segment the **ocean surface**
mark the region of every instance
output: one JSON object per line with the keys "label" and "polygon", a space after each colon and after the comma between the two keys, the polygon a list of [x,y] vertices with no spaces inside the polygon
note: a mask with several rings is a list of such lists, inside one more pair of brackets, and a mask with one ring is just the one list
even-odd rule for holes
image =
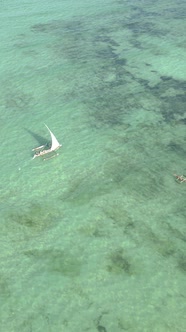
{"label": "ocean surface", "polygon": [[[186,39],[186,2],[182,0],[130,0],[39,0],[2,0],[0,4],[0,138],[0,174],[0,332],[186,332],[186,278],[186,182],[180,183],[173,174],[186,176]],[[46,143],[50,146],[50,135],[44,124],[48,126],[62,145],[55,158],[33,158],[33,149]]]}

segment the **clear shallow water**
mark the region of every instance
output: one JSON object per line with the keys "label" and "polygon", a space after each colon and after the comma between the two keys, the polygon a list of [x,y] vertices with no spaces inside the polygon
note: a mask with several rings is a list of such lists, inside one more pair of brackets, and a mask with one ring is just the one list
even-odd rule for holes
{"label": "clear shallow water", "polygon": [[[104,331],[108,332],[131,331],[185,331],[185,222],[186,212],[185,199],[186,185],[176,183],[172,173],[186,174],[185,161],[185,107],[184,37],[185,27],[183,2],[144,2],[108,1],[104,5],[99,1],[74,1],[32,2],[20,1],[14,4],[10,1],[1,4],[0,124],[1,128],[1,185],[0,190],[1,218],[0,285],[1,303],[0,318],[2,331],[68,331]],[[46,161],[32,159],[32,148],[49,139],[44,123],[48,124],[62,145],[59,157]]]}

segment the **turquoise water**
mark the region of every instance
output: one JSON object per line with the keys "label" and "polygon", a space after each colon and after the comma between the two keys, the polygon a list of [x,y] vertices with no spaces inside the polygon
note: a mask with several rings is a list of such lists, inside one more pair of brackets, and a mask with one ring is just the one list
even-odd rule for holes
{"label": "turquoise water", "polygon": [[[1,173],[0,196],[1,220],[0,245],[0,332],[125,332],[181,332],[186,330],[185,303],[185,285],[186,257],[185,253],[186,183],[177,183],[173,174],[186,175],[185,126],[186,122],[185,103],[186,76],[184,39],[186,26],[184,1],[129,1],[93,0],[49,1],[3,0],[0,6],[0,57],[0,124],[1,128],[0,163]],[[58,157],[44,161],[39,158],[32,160],[32,148],[49,141],[50,137],[43,123],[48,125],[62,145]]]}

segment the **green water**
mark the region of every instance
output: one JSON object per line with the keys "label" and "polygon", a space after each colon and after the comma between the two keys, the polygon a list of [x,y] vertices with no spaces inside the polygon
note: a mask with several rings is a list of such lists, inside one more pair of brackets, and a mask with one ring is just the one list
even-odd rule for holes
{"label": "green water", "polygon": [[[0,126],[1,130],[0,161],[1,176],[0,189],[1,228],[0,239],[0,332],[168,332],[181,332],[186,330],[185,274],[186,270],[185,236],[186,205],[185,201],[186,183],[177,183],[173,174],[186,175],[185,96],[186,78],[184,41],[186,26],[184,1],[129,1],[93,0],[50,1],[2,0],[0,7],[0,59]],[[44,123],[48,125],[62,145],[58,157],[45,161],[39,158],[32,160],[32,148],[49,141],[50,137]]]}

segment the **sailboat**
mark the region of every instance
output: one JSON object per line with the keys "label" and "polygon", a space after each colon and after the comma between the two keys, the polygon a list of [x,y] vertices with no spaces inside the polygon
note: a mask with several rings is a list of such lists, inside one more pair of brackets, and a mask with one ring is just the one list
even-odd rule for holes
{"label": "sailboat", "polygon": [[46,124],[45,125],[49,132],[51,137],[51,143],[50,148],[46,149],[47,145],[48,144],[42,145],[31,150],[36,152],[35,153],[33,157],[34,160],[37,157],[44,156],[48,154],[52,154],[45,158],[44,159],[44,160],[52,158],[58,155],[58,153],[56,153],[56,149],[57,151],[62,145],[60,144],[55,136]]}

